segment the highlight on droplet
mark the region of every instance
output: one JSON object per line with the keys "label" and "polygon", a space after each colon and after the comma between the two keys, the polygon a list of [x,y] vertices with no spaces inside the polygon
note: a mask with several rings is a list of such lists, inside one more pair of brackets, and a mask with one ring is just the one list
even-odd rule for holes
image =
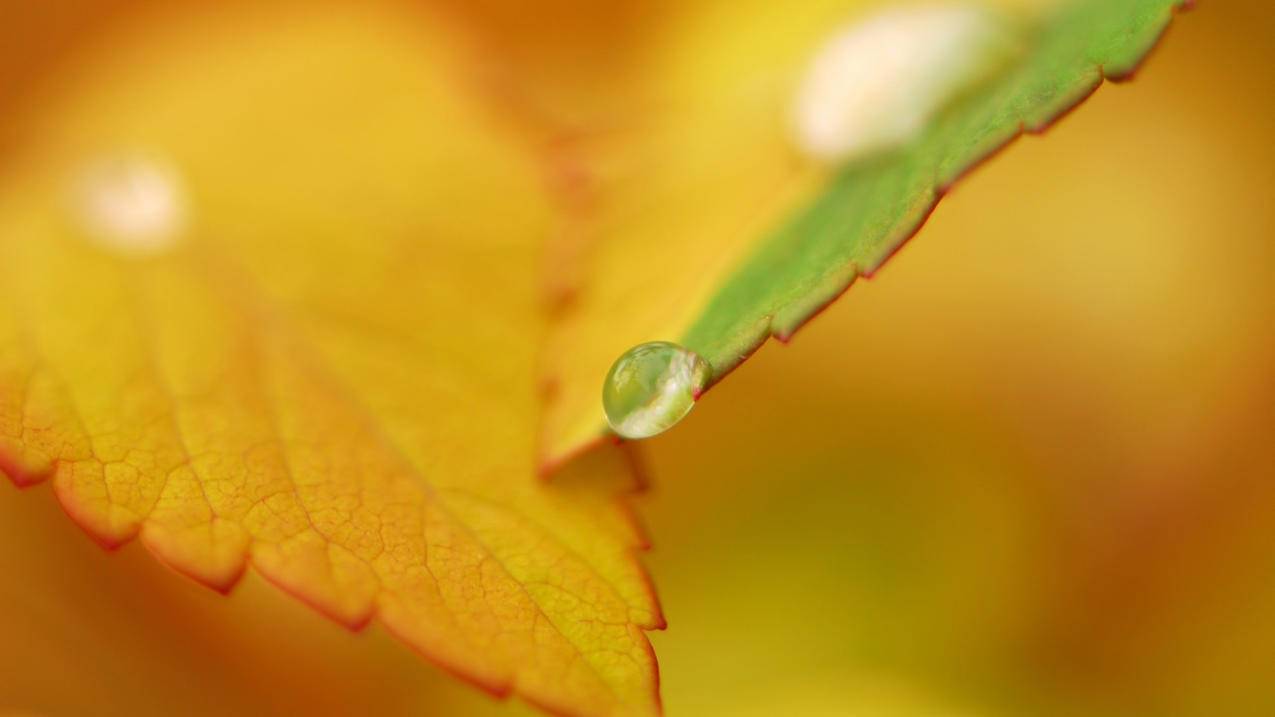
{"label": "highlight on droplet", "polygon": [[72,195],[73,208],[88,237],[97,244],[118,253],[136,256],[154,255],[170,248],[178,242],[186,227],[187,207],[186,196],[177,173],[165,162],[146,155],[122,155],[96,160],[84,166],[75,178]]}
{"label": "highlight on droplet", "polygon": [[793,143],[805,154],[821,161],[842,162],[899,146],[918,134],[937,110],[1013,56],[1015,42],[1010,23],[986,7],[966,4],[938,4],[889,8],[859,20],[833,33],[813,58],[799,86],[791,112]]}
{"label": "highlight on droplet", "polygon": [[671,428],[690,412],[697,397],[707,384],[711,374],[710,364],[697,354],[674,343],[659,341],[641,344],[628,350],[615,361],[605,379],[602,395],[604,412],[612,429],[622,437],[636,439],[651,437]]}

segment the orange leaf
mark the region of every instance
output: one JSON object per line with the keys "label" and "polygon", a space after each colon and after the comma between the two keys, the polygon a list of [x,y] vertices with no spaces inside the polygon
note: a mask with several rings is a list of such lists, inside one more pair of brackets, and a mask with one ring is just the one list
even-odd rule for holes
{"label": "orange leaf", "polygon": [[218,590],[230,590],[249,563],[270,580],[352,629],[375,617],[433,661],[497,694],[515,692],[553,711],[598,714],[658,710],[656,666],[644,631],[664,624],[646,577],[631,555],[644,539],[616,495],[632,487],[628,458],[618,448],[596,452],[550,486],[535,480],[538,343],[546,328],[535,267],[548,214],[538,166],[492,116],[456,85],[443,39],[421,18],[395,11],[322,7],[301,13],[247,8],[160,18],[88,51],[12,125],[21,133],[0,179],[0,467],[21,485],[49,478],[66,511],[103,545],[116,546],[136,536],[166,564]]}

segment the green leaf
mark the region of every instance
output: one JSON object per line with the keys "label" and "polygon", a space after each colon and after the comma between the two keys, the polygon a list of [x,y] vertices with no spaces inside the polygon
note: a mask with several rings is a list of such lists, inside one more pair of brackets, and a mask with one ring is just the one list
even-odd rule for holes
{"label": "green leaf", "polygon": [[[567,455],[601,434],[604,425],[597,416],[596,380],[605,370],[605,362],[641,340],[675,339],[711,362],[714,384],[772,336],[785,340],[861,276],[871,277],[905,241],[916,233],[954,181],[1022,134],[1042,132],[1108,80],[1128,79],[1184,4],[1178,0],[1085,0],[1041,17],[1025,34],[1023,54],[940,111],[915,138],[894,150],[847,164],[811,179],[809,169],[794,169],[777,159],[761,168],[777,175],[768,186],[760,179],[730,177],[750,170],[727,155],[743,151],[727,127],[715,127],[696,137],[721,149],[703,160],[723,183],[737,190],[735,199],[717,200],[713,189],[695,188],[686,203],[711,216],[714,201],[730,202],[736,215],[762,215],[750,225],[712,225],[688,209],[670,239],[649,231],[646,236],[607,236],[609,244],[598,249],[590,279],[620,282],[629,300],[620,312],[604,298],[586,297],[585,307],[569,320],[563,354],[575,355],[556,379],[560,402],[550,406],[548,460]],[[779,88],[755,102],[758,112],[774,111],[769,105],[790,100],[789,83],[779,82]],[[674,300],[656,296],[646,307],[631,299],[643,287],[667,285]],[[684,273],[711,278],[712,290],[698,292],[681,290]],[[625,241],[639,246],[652,259],[642,264],[620,262]],[[733,107],[742,123],[740,93],[725,89],[717,102]],[[787,141],[769,123],[755,134],[763,143]],[[774,201],[748,181],[777,195],[806,181],[815,188],[788,192],[791,197]],[[708,243],[716,249],[711,261],[690,247]],[[615,279],[607,271],[608,262],[620,266],[627,276]],[[580,355],[585,345],[606,347],[594,357]],[[675,252],[688,252],[688,260],[679,264]],[[661,253],[661,243],[674,243],[677,248]],[[713,263],[726,267],[714,275]]]}
{"label": "green leaf", "polygon": [[760,245],[751,258],[725,283],[686,334],[683,343],[709,360],[718,379],[771,335],[785,341],[819,310],[842,294],[858,276],[871,277],[905,241],[917,232],[951,185],[978,163],[1025,132],[1038,134],[1092,93],[1107,79],[1127,79],[1167,26],[1175,0],[1141,0],[1133,3],[1091,2],[1070,10],[1042,28],[1033,50],[1019,66],[945,112],[915,143],[889,156],[844,168],[825,192]]}

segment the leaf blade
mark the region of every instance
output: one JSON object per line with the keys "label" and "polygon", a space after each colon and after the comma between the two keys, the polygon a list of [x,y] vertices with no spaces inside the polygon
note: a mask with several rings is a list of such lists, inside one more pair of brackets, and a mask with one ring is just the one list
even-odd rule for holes
{"label": "leaf blade", "polygon": [[[524,270],[540,253],[536,228],[547,222],[537,167],[452,85],[430,35],[388,11],[330,9],[299,22],[285,13],[236,16],[171,20],[128,53],[91,63],[54,112],[34,119],[34,140],[6,171],[0,205],[5,304],[0,396],[6,472],[26,483],[48,477],[67,512],[101,543],[112,547],[137,537],[166,564],[216,589],[229,590],[248,566],[352,630],[376,618],[435,662],[496,694],[516,693],[553,711],[596,714],[657,712],[656,666],[644,631],[664,624],[649,582],[633,555],[643,542],[620,498],[633,479],[623,451],[598,451],[576,467],[594,479],[550,487],[535,479],[536,352],[543,325],[537,278]],[[90,240],[65,204],[66,179],[85,156],[129,148],[139,137],[182,169],[191,227],[169,252],[143,257],[122,255]],[[509,196],[499,212],[460,212],[492,195]],[[243,175],[242,152],[251,153],[258,173]],[[496,288],[474,294],[478,279]]]}

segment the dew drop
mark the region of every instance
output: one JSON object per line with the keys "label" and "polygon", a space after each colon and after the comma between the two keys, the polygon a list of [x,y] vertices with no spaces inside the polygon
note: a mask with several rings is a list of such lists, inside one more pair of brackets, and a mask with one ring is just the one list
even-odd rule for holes
{"label": "dew drop", "polygon": [[649,342],[633,347],[618,358],[608,372],[603,388],[603,406],[608,421],[613,430],[622,437],[636,439],[657,435],[672,427],[690,412],[696,399],[709,380],[711,371],[709,364],[697,354],[671,342]]}
{"label": "dew drop", "polygon": [[959,3],[940,4],[889,8],[835,31],[815,55],[799,87],[792,110],[793,143],[808,156],[823,161],[846,161],[901,145],[917,135],[941,107],[1011,56],[1014,44],[1007,22],[987,8]]}
{"label": "dew drop", "polygon": [[184,192],[175,172],[158,160],[140,156],[119,156],[97,161],[84,167],[76,179],[73,198],[74,208],[89,238],[98,244],[117,253],[138,256],[155,255],[175,245],[186,224],[186,205]]}

